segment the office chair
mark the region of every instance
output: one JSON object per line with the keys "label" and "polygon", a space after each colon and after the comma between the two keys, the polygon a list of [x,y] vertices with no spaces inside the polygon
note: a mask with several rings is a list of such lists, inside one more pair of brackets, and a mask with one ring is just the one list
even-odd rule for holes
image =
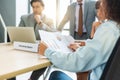
{"label": "office chair", "polygon": [[[110,58],[109,58],[107,63],[105,67],[101,77],[100,80],[120,80],[120,36],[119,39],[118,39],[114,48],[111,55],[110,54]],[[77,80],[88,80],[88,76],[89,72],[86,72],[82,73],[77,73]]]}
{"label": "office chair", "polygon": [[120,36],[113,50],[111,56],[110,54],[110,58],[109,58],[107,63],[105,67],[101,77],[100,80],[120,80]]}

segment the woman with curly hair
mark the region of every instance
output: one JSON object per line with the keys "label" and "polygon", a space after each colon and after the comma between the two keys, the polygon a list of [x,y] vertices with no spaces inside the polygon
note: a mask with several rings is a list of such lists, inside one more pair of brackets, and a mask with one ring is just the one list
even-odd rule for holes
{"label": "woman with curly hair", "polygon": [[[44,48],[43,52],[38,52],[41,54],[46,56],[52,63],[52,64],[61,69],[74,72],[83,72],[92,70],[89,76],[89,80],[99,80],[106,64],[109,58],[116,43],[120,35],[120,9],[119,11],[120,5],[120,0],[101,0],[101,2],[100,7],[102,11],[105,15],[105,18],[107,18],[107,21],[106,21],[99,26],[95,34],[93,39],[90,39],[86,40],[86,45],[81,47],[76,48],[75,52],[67,53],[61,52],[54,50],[52,50],[45,45],[45,43],[41,42],[39,49],[40,51],[42,46]],[[62,72],[58,71],[53,71],[49,79],[50,80],[72,80],[68,75]],[[72,45],[68,46],[71,48],[72,48]]]}

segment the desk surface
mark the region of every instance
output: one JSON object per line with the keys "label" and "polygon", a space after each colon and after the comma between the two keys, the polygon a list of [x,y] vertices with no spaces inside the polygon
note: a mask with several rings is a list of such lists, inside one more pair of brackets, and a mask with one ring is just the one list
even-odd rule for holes
{"label": "desk surface", "polygon": [[41,59],[39,54],[25,51],[15,50],[11,44],[0,44],[0,80],[13,77],[17,75],[25,73],[31,71],[45,67],[49,66],[51,65],[50,61],[44,58],[44,60],[42,57]]}

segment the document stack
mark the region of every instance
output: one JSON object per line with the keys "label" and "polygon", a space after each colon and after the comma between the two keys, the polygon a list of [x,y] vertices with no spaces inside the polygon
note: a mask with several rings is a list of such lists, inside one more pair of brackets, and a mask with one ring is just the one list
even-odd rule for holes
{"label": "document stack", "polygon": [[68,45],[72,43],[74,43],[75,39],[74,41],[73,37],[68,35],[69,36],[63,35],[59,32],[49,32],[41,30],[39,30],[40,38],[41,36],[41,41],[44,41],[46,43],[49,48],[63,52],[68,53],[72,52],[72,50],[68,48]]}

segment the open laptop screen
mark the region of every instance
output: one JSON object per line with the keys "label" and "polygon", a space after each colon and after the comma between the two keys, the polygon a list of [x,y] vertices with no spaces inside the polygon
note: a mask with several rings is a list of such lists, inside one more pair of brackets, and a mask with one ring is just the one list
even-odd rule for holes
{"label": "open laptop screen", "polygon": [[10,42],[18,41],[23,42],[35,43],[36,41],[35,35],[33,27],[18,27],[8,26],[7,28],[8,34],[10,38]]}

